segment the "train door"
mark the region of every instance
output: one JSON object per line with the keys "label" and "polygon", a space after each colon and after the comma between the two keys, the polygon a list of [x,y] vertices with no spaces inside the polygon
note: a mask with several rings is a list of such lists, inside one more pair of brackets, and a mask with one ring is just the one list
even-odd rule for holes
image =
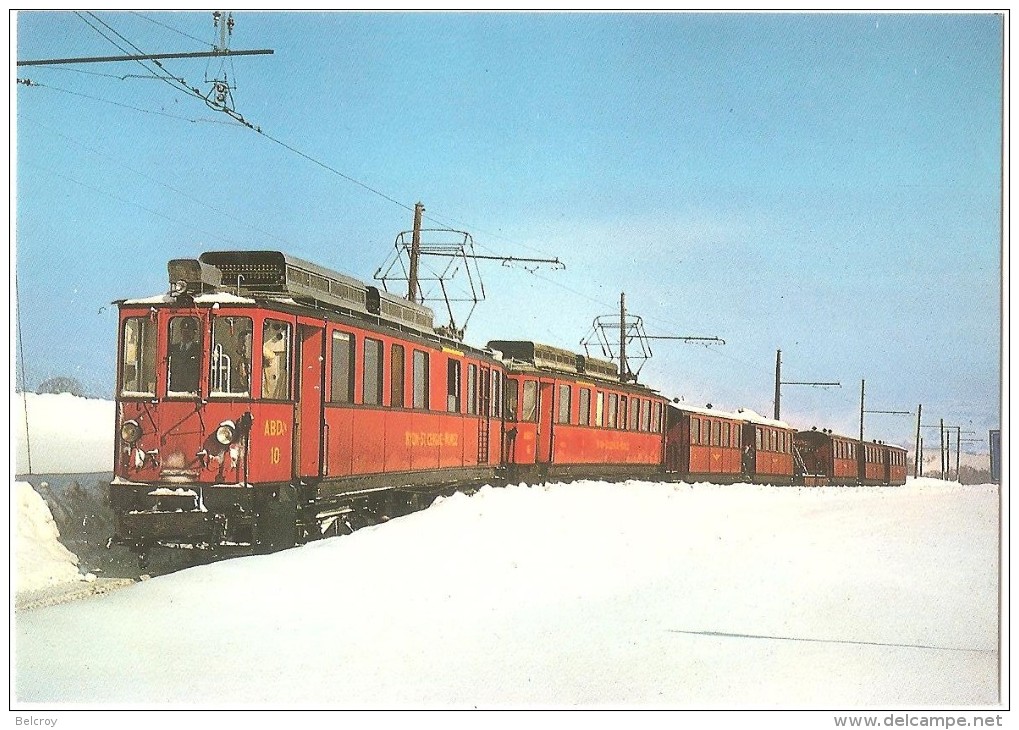
{"label": "train door", "polygon": [[480,375],[475,386],[477,390],[477,402],[475,410],[478,414],[479,429],[478,438],[478,464],[483,465],[489,463],[490,453],[489,445],[490,435],[491,403],[491,369],[483,366],[480,370]]}
{"label": "train door", "polygon": [[537,447],[535,457],[536,463],[547,464],[552,462],[553,447],[552,443],[554,382],[550,381],[539,381],[538,418],[538,426]]}
{"label": "train door", "polygon": [[322,474],[323,390],[325,331],[320,326],[300,324],[298,328],[297,356],[298,362],[297,369],[295,420],[293,432],[294,439],[295,477],[316,477]]}

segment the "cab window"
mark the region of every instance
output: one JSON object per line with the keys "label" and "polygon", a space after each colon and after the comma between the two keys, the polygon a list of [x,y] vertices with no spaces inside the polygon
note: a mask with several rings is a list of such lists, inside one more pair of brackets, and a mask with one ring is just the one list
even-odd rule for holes
{"label": "cab window", "polygon": [[122,339],[121,394],[155,396],[156,361],[156,325],[147,317],[133,317],[125,319]]}
{"label": "cab window", "polygon": [[523,383],[523,389],[522,404],[520,420],[533,422],[537,420],[537,396],[538,390],[537,385],[537,381],[530,380]]}
{"label": "cab window", "polygon": [[196,395],[198,390],[199,372],[201,361],[201,339],[199,333],[199,320],[195,317],[174,317],[169,320],[168,374],[168,395]]}
{"label": "cab window", "polygon": [[266,320],[263,326],[262,343],[262,398],[272,400],[288,400],[290,395],[291,329],[290,324],[274,320]]}
{"label": "cab window", "polygon": [[210,395],[247,395],[250,391],[252,320],[246,317],[225,316],[213,318],[212,345],[210,363]]}

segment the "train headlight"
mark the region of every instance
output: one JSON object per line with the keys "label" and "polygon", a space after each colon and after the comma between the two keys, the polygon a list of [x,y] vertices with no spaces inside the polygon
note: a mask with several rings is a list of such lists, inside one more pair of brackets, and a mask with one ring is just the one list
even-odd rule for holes
{"label": "train headlight", "polygon": [[237,435],[236,427],[233,421],[223,421],[216,430],[216,440],[221,444],[226,446],[232,443]]}
{"label": "train headlight", "polygon": [[134,420],[129,420],[124,422],[121,428],[120,434],[122,441],[130,445],[134,445],[142,436],[142,430],[139,424]]}

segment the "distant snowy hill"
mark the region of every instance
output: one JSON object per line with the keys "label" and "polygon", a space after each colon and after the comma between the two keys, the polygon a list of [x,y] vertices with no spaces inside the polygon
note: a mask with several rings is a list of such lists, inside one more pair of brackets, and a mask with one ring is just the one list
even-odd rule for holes
{"label": "distant snowy hill", "polygon": [[38,474],[58,473],[63,474],[77,474],[113,471],[113,459],[115,418],[115,403],[111,401],[78,397],[67,394],[27,394],[28,439],[25,432],[26,402],[19,392],[12,398],[11,407],[16,450],[16,474],[24,474],[29,472],[29,445],[32,472]]}

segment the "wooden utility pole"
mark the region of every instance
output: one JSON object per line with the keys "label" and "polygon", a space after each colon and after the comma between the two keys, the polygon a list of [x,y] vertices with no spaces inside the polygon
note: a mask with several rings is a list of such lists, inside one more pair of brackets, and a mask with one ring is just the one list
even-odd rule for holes
{"label": "wooden utility pole", "polygon": [[859,440],[862,448],[864,440],[864,417],[865,409],[864,411],[865,393],[865,380],[861,378],[860,417],[860,423]]}
{"label": "wooden utility pole", "polygon": [[959,451],[962,445],[962,426],[956,426],[956,481],[962,482],[962,475],[959,474]]}
{"label": "wooden utility pole", "polygon": [[919,477],[921,472],[922,456],[921,423],[922,404],[918,404],[916,438],[916,447],[914,463],[914,478]]}
{"label": "wooden utility pole", "polygon": [[799,385],[815,387],[841,387],[840,382],[819,382],[797,381],[781,381],[781,350],[777,350],[776,359],[775,389],[774,410],[774,418],[776,421],[780,420],[781,385]]}
{"label": "wooden utility pole", "polygon": [[877,410],[865,410],[865,380],[861,380],[860,424],[860,442],[862,447],[864,440],[864,413],[881,414],[912,415],[907,411]]}
{"label": "wooden utility pole", "polygon": [[423,203],[419,202],[415,204],[412,237],[412,241],[409,258],[408,294],[407,297],[411,302],[417,303],[418,289],[418,272],[421,249],[421,231],[422,217],[424,210]]}
{"label": "wooden utility pole", "polygon": [[776,353],[775,382],[774,409],[774,420],[779,421],[780,419],[781,393],[781,351],[779,348]]}
{"label": "wooden utility pole", "polygon": [[619,379],[622,384],[628,382],[628,369],[626,355],[626,320],[625,293],[621,293],[620,297],[619,348],[620,366]]}
{"label": "wooden utility pole", "polygon": [[945,437],[944,419],[940,419],[940,448],[941,470],[940,479],[946,479],[946,460]]}

